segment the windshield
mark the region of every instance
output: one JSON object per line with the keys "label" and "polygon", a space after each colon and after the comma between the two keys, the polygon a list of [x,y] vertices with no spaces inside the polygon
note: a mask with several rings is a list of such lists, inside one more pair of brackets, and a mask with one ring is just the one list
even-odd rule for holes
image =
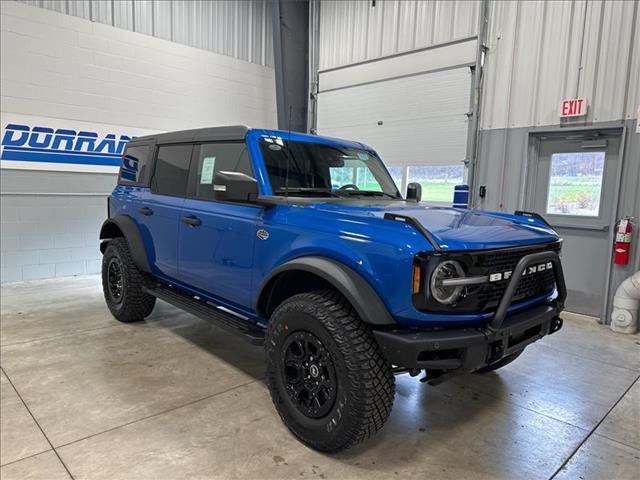
{"label": "windshield", "polygon": [[284,195],[288,189],[289,195],[322,196],[378,196],[401,199],[398,189],[380,159],[374,152],[363,149],[295,141],[287,142],[278,137],[263,137],[260,141],[260,147],[263,155],[271,186],[274,195]]}

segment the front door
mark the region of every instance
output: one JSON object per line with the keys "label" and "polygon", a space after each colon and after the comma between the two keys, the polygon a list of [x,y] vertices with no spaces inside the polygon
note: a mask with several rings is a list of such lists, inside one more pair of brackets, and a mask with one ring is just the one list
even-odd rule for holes
{"label": "front door", "polygon": [[565,133],[561,135],[541,135],[533,138],[533,144],[537,152],[532,161],[528,184],[527,209],[542,214],[564,240],[562,252],[562,260],[568,291],[566,306],[568,311],[599,317],[603,307],[607,274],[611,258],[610,231],[618,186],[620,131],[589,131]]}
{"label": "front door", "polygon": [[250,305],[251,271],[253,264],[253,253],[258,219],[264,210],[259,206],[216,201],[213,182],[217,171],[233,171],[253,175],[245,143],[220,142],[196,145],[194,149],[189,184],[189,193],[182,210],[179,231],[179,280],[224,302],[230,302],[240,306]]}

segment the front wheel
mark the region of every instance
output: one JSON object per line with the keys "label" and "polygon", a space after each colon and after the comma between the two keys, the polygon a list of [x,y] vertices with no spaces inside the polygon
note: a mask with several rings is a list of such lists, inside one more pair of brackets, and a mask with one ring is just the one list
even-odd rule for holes
{"label": "front wheel", "polygon": [[273,402],[282,420],[297,438],[314,449],[326,452],[335,452],[346,449],[370,437],[382,427],[391,412],[395,391],[395,379],[370,331],[346,300],[339,293],[331,291],[319,291],[293,296],[278,307],[270,319],[265,347],[266,351],[268,383]]}
{"label": "front wheel", "polygon": [[138,269],[133,260],[127,242],[123,237],[110,240],[103,256],[102,265],[102,281],[105,300],[110,311],[117,320],[127,323],[142,320],[152,312],[156,299],[144,291],[145,278],[143,273]]}

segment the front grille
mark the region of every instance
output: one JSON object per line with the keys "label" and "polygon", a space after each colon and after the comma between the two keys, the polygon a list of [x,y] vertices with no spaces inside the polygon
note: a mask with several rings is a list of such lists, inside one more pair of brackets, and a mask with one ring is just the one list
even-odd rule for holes
{"label": "front grille", "polygon": [[[480,269],[488,274],[512,271],[520,259],[526,255],[548,251],[560,253],[560,244],[529,247],[524,249],[504,250],[498,250],[476,256],[474,267]],[[528,298],[544,295],[552,292],[555,285],[555,278],[552,270],[545,271],[521,277],[513,297],[513,302],[524,300]],[[483,310],[490,310],[496,308],[510,280],[503,280],[498,282],[488,284],[481,287],[477,293],[478,302],[483,305]]]}
{"label": "front grille", "polygon": [[[467,287],[464,294],[455,305],[442,305],[430,296],[428,283],[432,270],[444,259],[441,255],[426,254],[418,257],[418,261],[422,262],[424,273],[425,287],[420,293],[414,294],[413,299],[414,305],[421,310],[447,312],[478,312],[495,311],[505,291],[510,279]],[[482,276],[513,271],[519,260],[526,255],[551,251],[559,254],[561,250],[561,242],[541,245],[470,252],[453,252],[444,254],[444,258],[457,260],[462,264],[467,276]],[[516,302],[552,293],[555,286],[555,278],[554,273],[551,269],[522,276],[515,291],[512,302]]]}

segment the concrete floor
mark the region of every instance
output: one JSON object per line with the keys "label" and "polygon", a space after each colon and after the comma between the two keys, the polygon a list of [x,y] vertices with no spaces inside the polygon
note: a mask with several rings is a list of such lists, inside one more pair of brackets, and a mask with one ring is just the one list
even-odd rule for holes
{"label": "concrete floor", "polygon": [[389,422],[374,439],[343,454],[328,456],[307,449],[292,437],[276,415],[265,386],[262,350],[222,332],[197,319],[159,302],[152,316],[142,324],[123,325],[114,320],[105,308],[97,276],[3,285],[0,329],[1,411],[0,475],[2,479],[47,478],[173,479],[182,478],[408,478],[612,478],[640,478],[640,337],[617,335],[586,319],[567,315],[564,330],[528,348],[518,361],[495,374],[465,376],[437,387],[426,386],[407,376],[399,377],[394,409]]}

